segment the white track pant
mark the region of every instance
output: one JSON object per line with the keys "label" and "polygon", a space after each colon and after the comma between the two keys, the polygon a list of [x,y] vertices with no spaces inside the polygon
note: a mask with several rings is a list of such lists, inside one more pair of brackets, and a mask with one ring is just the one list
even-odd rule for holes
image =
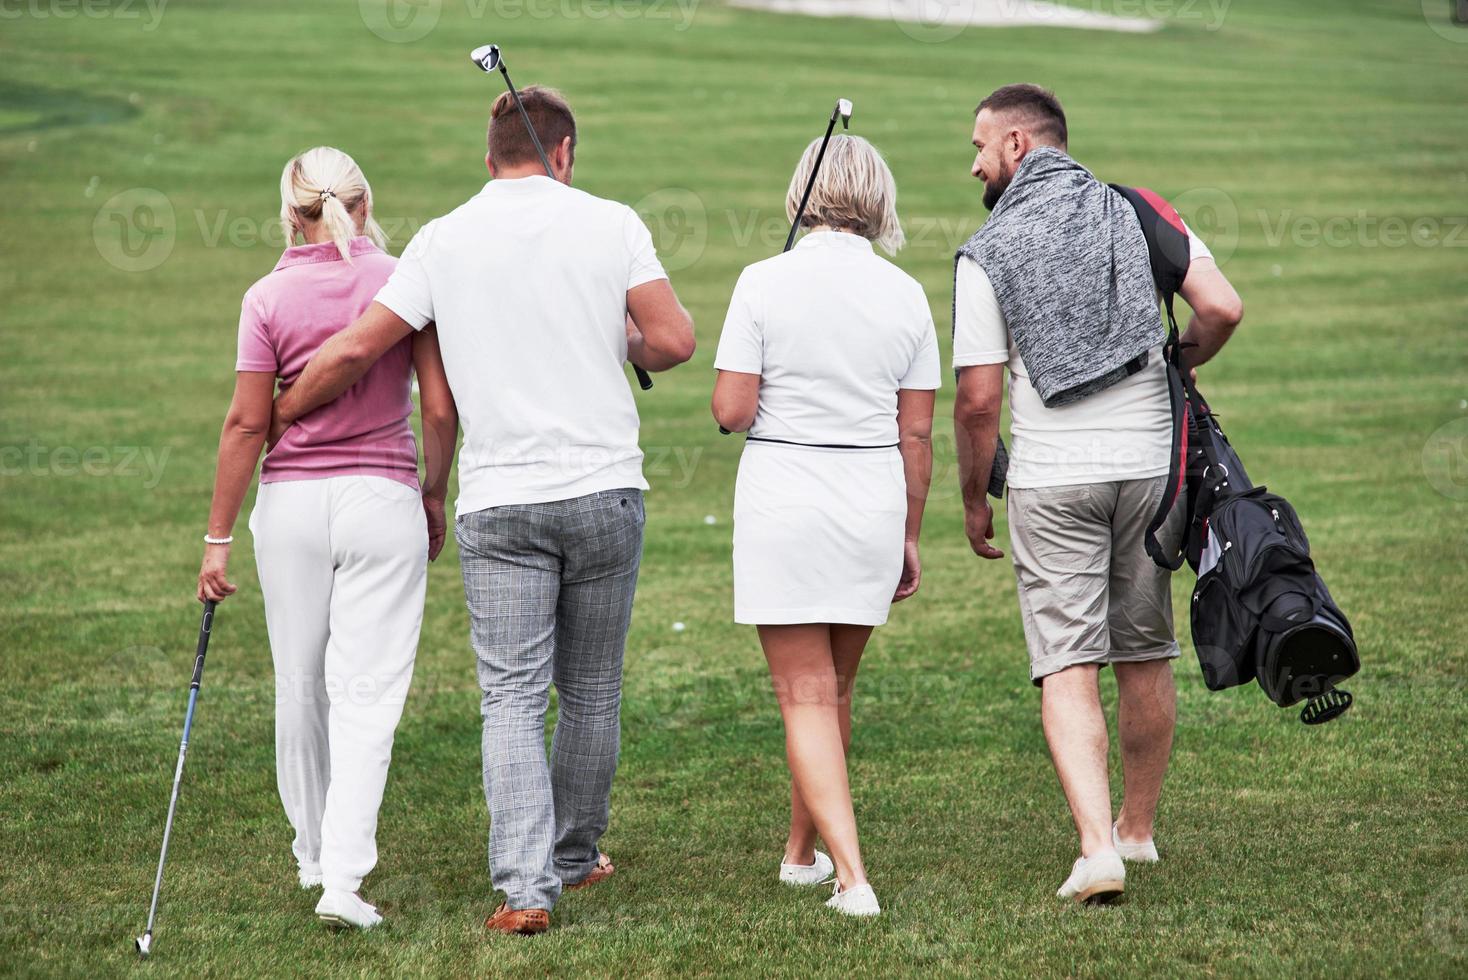
{"label": "white track pant", "polygon": [[349,476],[261,485],[250,520],[276,675],[276,750],[279,793],[295,835],[293,851],[302,869],[313,871],[319,863],[326,888],[355,891],[377,862],[375,834],[395,732],[409,688],[423,614],[427,561],[427,530],[420,496],[414,489],[382,477]]}

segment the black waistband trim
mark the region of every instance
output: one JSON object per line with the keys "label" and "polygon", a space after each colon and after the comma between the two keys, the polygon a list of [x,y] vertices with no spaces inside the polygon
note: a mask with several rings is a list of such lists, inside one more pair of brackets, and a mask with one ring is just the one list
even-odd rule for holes
{"label": "black waistband trim", "polygon": [[897,448],[899,443],[886,444],[875,446],[865,446],[838,444],[813,444],[763,437],[747,436],[747,441],[762,442],[796,446],[806,448],[830,449],[839,450],[867,450],[893,448]]}

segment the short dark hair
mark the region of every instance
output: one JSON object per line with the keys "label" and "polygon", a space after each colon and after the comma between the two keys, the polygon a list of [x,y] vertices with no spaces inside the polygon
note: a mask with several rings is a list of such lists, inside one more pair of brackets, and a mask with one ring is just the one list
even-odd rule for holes
{"label": "short dark hair", "polygon": [[1015,112],[1025,116],[1031,134],[1037,138],[1049,141],[1063,148],[1068,145],[1068,132],[1065,114],[1060,102],[1053,92],[1040,86],[1028,83],[1015,83],[998,88],[979,103],[975,110],[975,116],[985,109],[995,112]]}
{"label": "short dark hair", "polygon": [[[534,145],[508,91],[499,96],[492,105],[487,134],[488,152],[496,166],[512,166],[539,161]],[[542,146],[549,156],[565,137],[570,137],[573,151],[576,144],[576,124],[571,108],[560,92],[548,87],[533,85],[519,90],[520,97]]]}

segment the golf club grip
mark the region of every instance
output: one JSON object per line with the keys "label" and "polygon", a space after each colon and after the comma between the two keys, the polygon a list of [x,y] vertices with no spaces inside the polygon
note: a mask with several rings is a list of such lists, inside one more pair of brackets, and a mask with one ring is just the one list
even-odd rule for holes
{"label": "golf club grip", "polygon": [[204,604],[191,683],[191,689],[197,690],[201,685],[205,660],[217,605],[214,600],[206,600]]}
{"label": "golf club grip", "polygon": [[633,367],[639,385],[642,390],[650,390],[653,386],[653,381],[648,372],[641,367],[634,364]]}

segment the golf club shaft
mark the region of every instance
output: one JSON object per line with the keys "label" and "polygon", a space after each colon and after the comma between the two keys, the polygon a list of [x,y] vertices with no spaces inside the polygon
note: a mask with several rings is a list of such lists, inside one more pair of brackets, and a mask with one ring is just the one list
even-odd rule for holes
{"label": "golf club shaft", "polygon": [[783,252],[788,252],[792,247],[824,156],[836,123],[837,113],[833,112],[820,148],[805,188],[784,247]]}
{"label": "golf club shaft", "polygon": [[191,729],[201,685],[206,654],[216,606],[215,601],[209,600],[204,605],[182,737],[172,787],[145,935],[151,935],[155,924],[166,860],[190,738]]}
{"label": "golf club shaft", "polygon": [[[793,247],[794,241],[818,172],[836,123],[838,113],[834,111],[831,117],[819,151],[808,180],[782,252],[788,252]],[[720,434],[727,435],[732,434],[731,430],[719,425]]]}
{"label": "golf club shaft", "polygon": [[[546,173],[552,180],[556,179],[546,154],[521,99],[511,79],[503,60],[499,67],[512,99],[516,106]],[[640,387],[644,390],[650,390],[654,385],[649,373],[641,367],[633,364],[634,372]]]}

